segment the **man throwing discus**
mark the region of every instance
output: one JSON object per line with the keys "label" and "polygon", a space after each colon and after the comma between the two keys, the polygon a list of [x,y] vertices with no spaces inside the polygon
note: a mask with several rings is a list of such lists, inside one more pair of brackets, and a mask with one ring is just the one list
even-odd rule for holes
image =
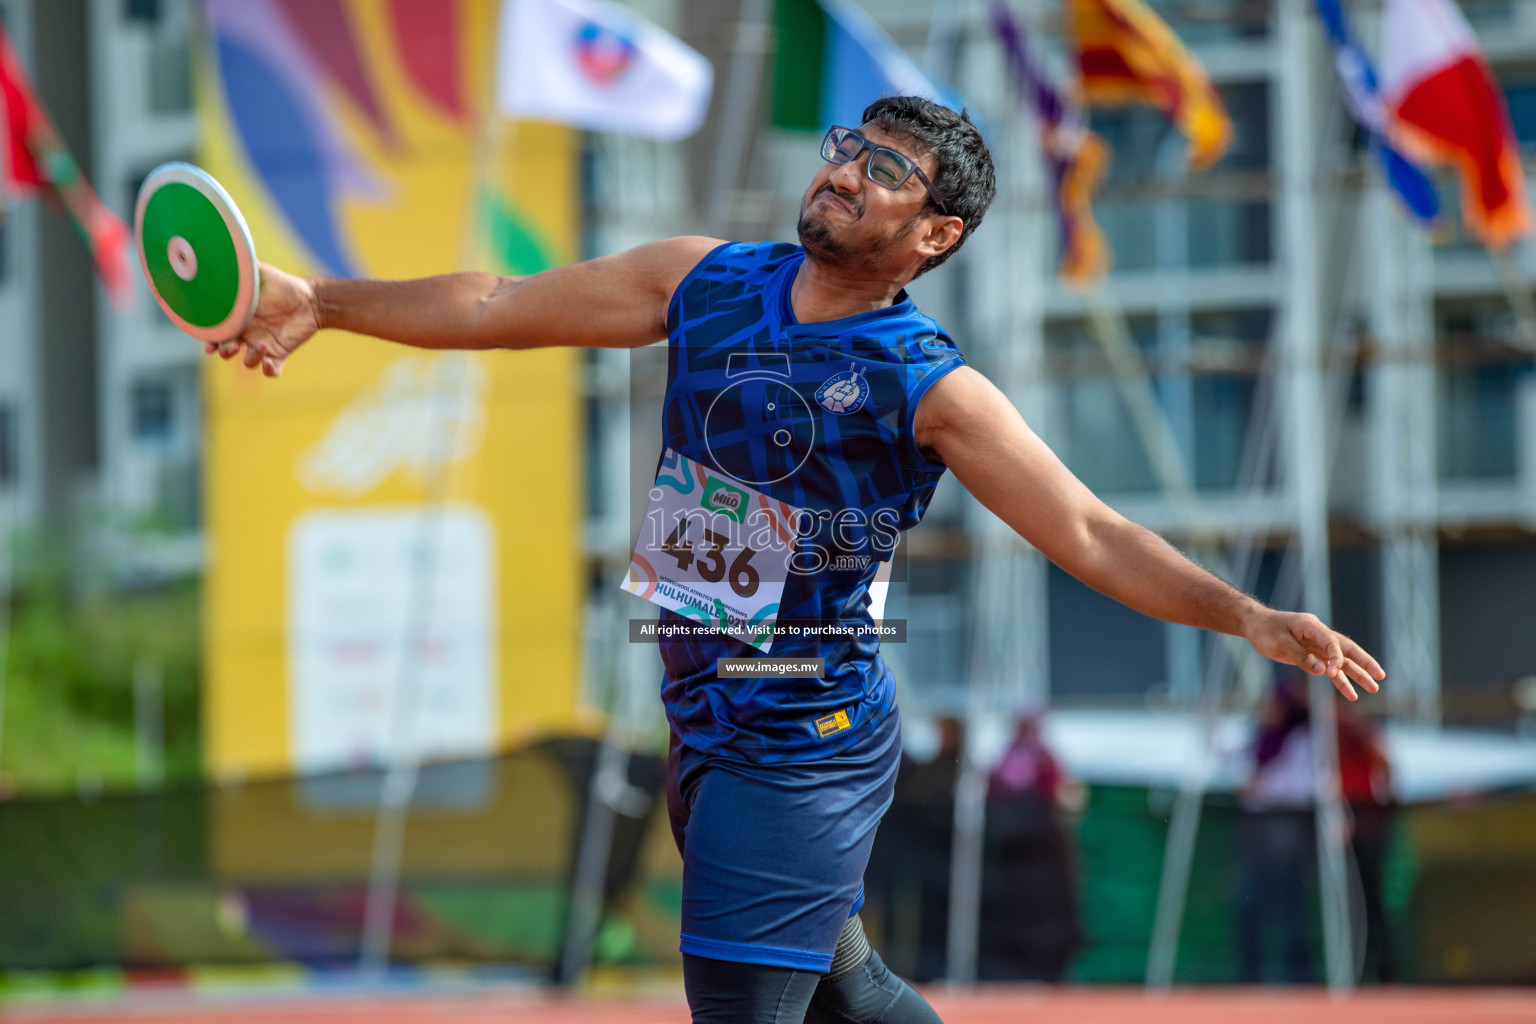
{"label": "man throwing discus", "polygon": [[[332,327],[426,349],[643,346],[666,340],[671,351],[653,503],[703,483],[704,507],[737,518],[763,510],[796,522],[776,575],[755,549],[730,549],[719,533],[675,533],[637,546],[636,565],[679,563],[675,593],[737,592],[759,602],[744,631],[698,629],[699,617],[665,606],[657,632],[665,670],[661,691],[672,732],[667,806],[684,865],[681,951],[694,1022],[934,1022],[937,1014],[872,952],[859,921],[863,874],[876,828],[891,799],[901,743],[892,676],[871,636],[870,586],[900,532],[918,524],[945,470],[1029,543],[1086,584],[1150,616],[1243,637],[1264,656],[1330,679],[1347,700],[1377,690],[1384,671],[1366,651],[1310,614],[1278,611],[1233,588],[1100,501],[1044,445],[1000,391],[966,363],[955,343],[911,302],[904,286],[952,256],[980,223],[996,191],[990,153],[969,117],[923,99],[894,96],[869,105],[859,128],[833,127],[822,142],[823,164],[804,194],[796,245],[677,237],[520,279],[468,272],[408,281],[303,280],[264,265],[262,293],[251,324],[237,340],[207,348],[276,378],[289,357],[318,331]],[[723,672],[720,659],[821,660],[819,678],[774,671]],[[785,627],[767,642],[765,623]]]}

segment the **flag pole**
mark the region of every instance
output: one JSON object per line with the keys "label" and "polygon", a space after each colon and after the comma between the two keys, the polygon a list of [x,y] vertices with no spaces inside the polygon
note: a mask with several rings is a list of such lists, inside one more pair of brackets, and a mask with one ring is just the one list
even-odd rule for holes
{"label": "flag pole", "polygon": [[[481,269],[477,264],[484,255],[484,238],[482,227],[485,210],[483,202],[487,190],[502,162],[500,158],[503,149],[513,149],[516,144],[516,121],[509,125],[496,111],[493,99],[488,99],[477,115],[474,152],[472,160],[466,212],[458,260],[460,270],[473,271]],[[511,169],[504,188],[509,198],[514,196],[516,161],[515,154],[504,163]]]}
{"label": "flag pole", "polygon": [[[1317,166],[1310,126],[1314,104],[1311,77],[1298,71],[1311,65],[1317,53],[1309,27],[1310,9],[1300,0],[1279,4],[1276,14],[1276,47],[1289,71],[1279,78],[1281,249],[1285,290],[1278,335],[1285,361],[1282,394],[1285,436],[1283,478],[1294,507],[1303,606],[1326,622],[1332,619],[1332,590],[1329,557],[1329,471],[1324,461],[1326,410],[1321,378],[1325,353],[1320,333],[1321,279],[1316,267],[1317,223],[1311,183]],[[1310,676],[1311,730],[1314,759],[1316,843],[1326,982],[1335,998],[1347,994],[1356,984],[1350,955],[1353,929],[1349,911],[1346,822],[1339,787],[1335,692],[1327,676]]]}
{"label": "flag pole", "polygon": [[962,0],[937,0],[932,9],[923,52],[923,66],[933,76],[947,82],[953,78],[955,49],[960,39],[961,27],[959,10]]}
{"label": "flag pole", "polygon": [[[451,464],[465,421],[462,408],[469,399],[465,369],[469,354],[448,352],[434,356],[433,370],[438,379],[434,404],[456,406],[437,419],[442,436],[428,448],[410,587],[410,612],[402,638],[406,645],[388,705],[390,709],[382,753],[384,772],[380,788],[358,960],[359,973],[375,985],[386,980],[391,954],[409,812],[418,783],[421,760],[416,731],[421,691],[419,652],[429,640],[432,621],[432,582],[436,570],[438,533],[434,516],[447,499],[452,485]],[[457,263],[461,270],[473,271],[481,257],[482,192],[495,171],[502,130],[494,99],[494,56],[486,61],[476,118],[467,203]]]}
{"label": "flag pole", "polygon": [[742,0],[741,12],[737,21],[731,66],[711,175],[710,199],[706,213],[705,232],[718,237],[726,237],[735,220],[743,168],[752,142],[751,134],[756,122],[752,114],[755,91],[761,82],[763,61],[768,50],[770,0]]}
{"label": "flag pole", "polygon": [[1532,294],[1530,283],[1519,261],[1511,252],[1511,246],[1500,248],[1489,248],[1488,252],[1498,273],[1501,285],[1509,302],[1517,324],[1520,346],[1531,351],[1536,351],[1536,300]]}

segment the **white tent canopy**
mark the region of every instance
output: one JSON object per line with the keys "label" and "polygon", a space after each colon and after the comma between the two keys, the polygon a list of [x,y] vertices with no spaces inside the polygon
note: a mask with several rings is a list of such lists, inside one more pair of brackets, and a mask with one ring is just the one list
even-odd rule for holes
{"label": "white tent canopy", "polygon": [[[1204,751],[1199,718],[1192,713],[1127,710],[1053,710],[1043,718],[1046,743],[1073,776],[1089,783],[1177,789]],[[1422,803],[1499,790],[1536,789],[1536,740],[1501,734],[1388,723],[1383,731],[1398,801]],[[1233,792],[1243,784],[1248,772],[1244,748],[1252,734],[1252,719],[1234,715],[1219,720],[1210,754],[1208,792]],[[1010,721],[995,719],[977,740],[985,763],[999,758],[1013,730]],[[933,750],[932,725],[912,717],[903,722],[909,751],[921,759]]]}

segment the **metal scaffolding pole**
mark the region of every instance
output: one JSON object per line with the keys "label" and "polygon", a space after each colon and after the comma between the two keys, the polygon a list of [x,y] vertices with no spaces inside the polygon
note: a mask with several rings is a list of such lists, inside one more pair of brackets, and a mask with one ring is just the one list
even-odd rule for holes
{"label": "metal scaffolding pole", "polygon": [[762,68],[769,46],[771,0],[742,0],[736,27],[729,77],[723,101],[720,132],[711,173],[710,198],[704,224],[708,233],[727,238],[735,218],[735,203],[744,185],[742,177],[758,120],[755,111],[755,104],[762,77]]}
{"label": "metal scaffolding pole", "polygon": [[[1240,684],[1229,709],[1242,716],[1252,713],[1270,676],[1269,663],[1238,637],[1222,637],[1207,660],[1199,707],[1200,744],[1186,765],[1171,815],[1146,974],[1147,986],[1166,990],[1172,984],[1194,850],[1210,774],[1215,765],[1215,736],[1226,693],[1224,681],[1234,667]],[[1261,390],[1251,418],[1239,475],[1239,487],[1247,491],[1251,502],[1261,501],[1279,446],[1280,419],[1273,407],[1280,376],[1275,367],[1280,347],[1274,346],[1266,360],[1264,374],[1274,385]],[[1335,427],[1322,454],[1328,472],[1335,462],[1342,437],[1342,424],[1349,391],[1349,372],[1358,351],[1346,333],[1329,357],[1324,402]],[[1233,540],[1231,582],[1250,593],[1256,588],[1259,565],[1256,555],[1261,530],[1252,526]],[[1276,607],[1294,607],[1301,599],[1302,582],[1298,544],[1293,540],[1285,552],[1271,600]],[[1350,290],[1347,282],[1341,292],[1347,297]]]}
{"label": "metal scaffolding pole", "polygon": [[[1229,708],[1246,716],[1261,698],[1270,673],[1269,663],[1236,637],[1226,637],[1209,652],[1199,703],[1200,744],[1186,765],[1170,821],[1146,976],[1148,987],[1167,989],[1172,983],[1195,843],[1210,774],[1214,766],[1215,735],[1226,696],[1225,680],[1235,667],[1239,685]],[[1341,214],[1336,206],[1333,245],[1344,245],[1343,277],[1333,295],[1334,346],[1329,354],[1323,405],[1332,426],[1326,449],[1320,453],[1325,478],[1332,470],[1341,441],[1349,391],[1350,369],[1356,361],[1357,343],[1346,312],[1357,279],[1361,235],[1359,214]],[[1275,408],[1281,377],[1278,370],[1285,345],[1270,345],[1261,372],[1261,385],[1250,420],[1236,485],[1254,502],[1261,499],[1278,453],[1282,417]],[[1233,540],[1230,581],[1248,593],[1256,590],[1258,563],[1254,555],[1259,533],[1250,527]],[[1302,579],[1298,543],[1294,538],[1285,551],[1271,601],[1278,607],[1293,607],[1301,601]]]}
{"label": "metal scaffolding pole", "polygon": [[[590,680],[612,680],[606,695],[610,716],[593,760],[579,836],[563,941],[553,980],[565,987],[578,986],[588,973],[603,919],[605,889],[618,817],[641,818],[651,811],[651,796],[628,781],[633,757],[654,746],[660,707],[655,695],[662,671],[654,644],[628,644],[628,618],[636,609],[635,600],[611,585],[600,590],[595,607],[601,619],[588,627],[603,639],[588,645],[586,671]],[[633,508],[631,467],[653,464],[656,408],[650,405],[651,389],[665,381],[665,346],[624,352],[597,351],[588,365],[589,385],[602,405],[603,432],[589,443],[599,444],[605,500],[601,518],[589,523],[588,552],[611,567],[614,583],[621,577],[640,510]],[[675,149],[633,138],[609,137],[598,142],[598,186],[611,217],[597,224],[598,252],[613,252],[646,241],[682,216],[676,174],[662,169],[675,155]],[[605,698],[600,681],[590,687],[588,699],[599,706]],[[742,20],[753,19],[756,0],[748,0]],[[751,33],[738,25],[738,41]],[[734,143],[746,147],[751,134]]]}
{"label": "metal scaffolding pole", "polygon": [[1369,372],[1375,481],[1375,516],[1382,538],[1381,590],[1384,614],[1384,658],[1395,678],[1387,696],[1396,718],[1437,725],[1440,715],[1439,589],[1437,518],[1437,403],[1431,281],[1433,266],[1430,239],[1396,212],[1385,186],[1378,185],[1369,197],[1370,225],[1375,238],[1377,276],[1368,314],[1382,357]]}
{"label": "metal scaffolding pole", "polygon": [[[580,837],[565,936],[556,979],[561,985],[576,986],[587,974],[602,918],[604,891],[618,816],[642,818],[651,810],[651,795],[629,783],[629,771],[634,749],[639,745],[647,710],[653,702],[653,689],[647,647],[624,643],[615,658],[615,694],[607,728],[595,756]],[[618,635],[628,636],[627,625]]]}
{"label": "metal scaffolding pole", "polygon": [[[388,974],[409,814],[419,778],[421,755],[418,725],[423,697],[423,665],[420,654],[432,639],[434,603],[441,529],[438,514],[451,492],[453,453],[460,449],[466,417],[442,415],[437,422],[443,423],[423,469],[423,492],[405,624],[398,670],[387,695],[389,709],[382,756],[385,768],[378,805],[358,961],[359,973],[374,983],[381,983]],[[463,351],[436,354],[433,370],[440,383],[435,401],[443,410],[462,408],[470,401],[472,356]],[[470,188],[493,177],[499,152],[513,140],[502,120],[485,107],[476,126]],[[476,220],[469,218],[460,237],[459,265],[468,270],[476,265],[482,240]],[[480,83],[481,95],[491,95],[492,86],[488,78]],[[503,186],[512,194],[511,169]]]}
{"label": "metal scaffolding pole", "polygon": [[[990,769],[977,746],[985,718],[1043,702],[1048,696],[1048,628],[1044,558],[1024,544],[1004,522],[979,507],[972,522],[977,541],[971,602],[973,629],[966,677],[968,686],[961,768],[956,785],[947,930],[946,977],[952,984],[972,984],[977,978],[984,850],[985,800]],[[984,274],[997,316],[988,334],[997,341],[990,355],[993,381],[1028,418],[1039,410],[1041,372],[1040,291],[1043,279],[1038,249],[1043,210],[1010,200],[995,212],[1008,221],[984,236],[988,258],[970,265],[973,272]],[[1013,200],[1039,185],[1039,166],[1017,117],[1001,121],[994,130],[993,151],[1014,155],[1001,163],[1000,192]]]}
{"label": "metal scaffolding pole", "polygon": [[[1215,736],[1226,691],[1225,681],[1231,669],[1247,667],[1258,656],[1237,637],[1223,637],[1211,649],[1198,697],[1200,745],[1186,765],[1171,815],[1160,880],[1145,977],[1148,987],[1165,990],[1172,985],[1194,851],[1209,778],[1214,767]],[[1261,387],[1248,426],[1237,482],[1253,502],[1261,499],[1277,451],[1273,387]],[[1230,582],[1251,592],[1257,576],[1259,531],[1251,527],[1233,541]],[[1266,369],[1274,364],[1274,348],[1265,361]]]}
{"label": "metal scaffolding pole", "polygon": [[[1308,0],[1280,0],[1276,10],[1277,43],[1280,54],[1279,113],[1285,299],[1281,335],[1287,358],[1284,372],[1287,430],[1286,475],[1297,509],[1304,607],[1326,621],[1331,620],[1327,493],[1329,460],[1325,456],[1325,414],[1321,369],[1322,357],[1316,213],[1313,199],[1314,139],[1314,72],[1324,66],[1318,57]],[[1339,790],[1337,735],[1333,686],[1325,676],[1312,676],[1311,724],[1317,788],[1317,846],[1328,985],[1336,994],[1353,988],[1344,819]]]}
{"label": "metal scaffolding pole", "polygon": [[443,582],[436,573],[441,539],[441,507],[452,492],[452,454],[461,449],[466,416],[449,417],[446,411],[464,406],[469,400],[471,355],[459,351],[436,355],[433,370],[440,383],[436,390],[437,422],[445,424],[428,453],[411,572],[397,672],[386,694],[388,710],[380,755],[385,767],[377,808],[358,964],[360,973],[372,983],[382,982],[388,973],[410,807],[418,782],[422,752],[418,725],[422,710],[425,668],[420,656],[434,638],[437,589]]}
{"label": "metal scaffolding pole", "polygon": [[[1213,531],[1203,522],[1191,467],[1194,437],[1192,389],[1186,366],[1191,339],[1188,287],[1188,223],[1183,203],[1162,202],[1156,211],[1159,269],[1165,281],[1158,300],[1160,347],[1165,364],[1179,367],[1163,385],[1162,403],[1112,291],[1102,284],[1088,295],[1089,326],[1106,359],[1165,497],[1185,525],[1197,557],[1240,586],[1251,589],[1244,569],[1235,577]],[[1208,773],[1208,749],[1188,776],[1176,808],[1165,857],[1147,972],[1148,985],[1167,986],[1171,981],[1190,865]],[[1230,653],[1235,664],[1247,665],[1252,659],[1229,645],[1212,651],[1204,688],[1200,681],[1200,641],[1198,632],[1187,627],[1169,625],[1170,682],[1185,707],[1200,706],[1206,741],[1213,735],[1223,687],[1210,677],[1224,670],[1223,653]],[[1157,158],[1160,178],[1177,182],[1185,175],[1185,148],[1179,135],[1169,135]],[[1245,465],[1267,458],[1268,438],[1251,434]]]}
{"label": "metal scaffolding pole", "polygon": [[[1154,205],[1154,243],[1158,271],[1157,336],[1158,367],[1156,390],[1162,399],[1163,414],[1167,417],[1174,444],[1188,469],[1187,478],[1192,491],[1198,486],[1195,477],[1195,433],[1193,383],[1189,360],[1192,343],[1192,326],[1189,305],[1189,208],[1186,202],[1164,196]],[[1201,649],[1200,630],[1183,624],[1165,623],[1166,651],[1166,678],[1171,703],[1176,707],[1193,708],[1199,701]],[[1157,161],[1158,177],[1173,184],[1170,193],[1187,178],[1187,147],[1181,135],[1170,127],[1160,148]],[[1207,561],[1216,547],[1206,542],[1196,556]]]}

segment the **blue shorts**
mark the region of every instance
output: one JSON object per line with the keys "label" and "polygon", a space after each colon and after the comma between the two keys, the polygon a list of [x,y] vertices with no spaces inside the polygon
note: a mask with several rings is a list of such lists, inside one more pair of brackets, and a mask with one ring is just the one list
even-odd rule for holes
{"label": "blue shorts", "polygon": [[879,821],[891,803],[901,750],[899,717],[894,709],[867,739],[824,760],[761,765],[700,753],[672,738],[668,769],[668,807],[673,832],[684,861],[681,951],[705,958],[820,972],[829,970],[839,934],[863,901],[863,876]]}

